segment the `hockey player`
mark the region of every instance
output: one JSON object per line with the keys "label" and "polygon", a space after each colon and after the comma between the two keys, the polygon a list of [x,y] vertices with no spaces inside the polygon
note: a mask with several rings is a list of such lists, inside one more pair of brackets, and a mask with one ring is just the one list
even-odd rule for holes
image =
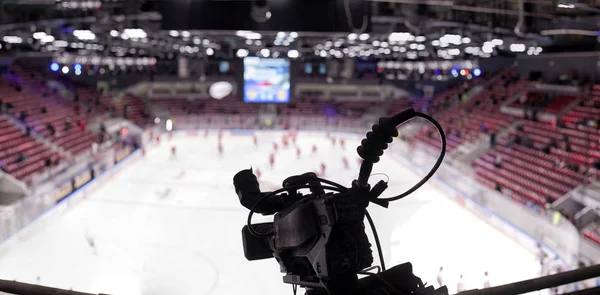
{"label": "hockey player", "polygon": [[173,136],[173,134],[174,133],[170,132],[168,134],[168,140],[171,141]]}
{"label": "hockey player", "polygon": [[276,153],[278,150],[279,145],[275,142],[274,144],[273,142],[273,149]]}
{"label": "hockey player", "polygon": [[459,292],[466,291],[466,287],[463,279],[463,275],[461,273],[459,280],[457,284],[457,292]]}
{"label": "hockey player", "polygon": [[340,147],[343,149],[345,149],[345,141],[344,139],[340,139],[339,142]]}
{"label": "hockey player", "polygon": [[544,271],[546,269],[545,264],[547,256],[546,252],[543,249],[541,245],[542,244],[537,244],[537,252],[536,257],[538,260],[540,264],[541,270],[542,275]]}
{"label": "hockey player", "polygon": [[275,154],[273,153],[271,153],[269,157],[269,164],[272,170],[274,168],[275,158]]}
{"label": "hockey player", "polygon": [[297,160],[298,159],[300,159],[301,154],[301,150],[298,146],[296,149]]}
{"label": "hockey player", "polygon": [[289,141],[287,136],[283,136],[282,140],[282,144],[284,149],[287,149],[289,145]]}
{"label": "hockey player", "polygon": [[256,149],[258,145],[258,139],[256,135],[253,135],[253,142]]}
{"label": "hockey player", "polygon": [[92,249],[94,255],[97,255],[97,250],[95,244],[94,238],[90,235],[88,231],[86,229],[85,236],[85,237],[89,247]]}
{"label": "hockey player", "polygon": [[443,267],[440,267],[439,270],[437,277],[437,281],[439,286],[442,287],[444,282],[443,269]]}
{"label": "hockey player", "polygon": [[486,270],[484,273],[484,277],[483,288],[490,288],[491,286],[489,278],[488,273]]}
{"label": "hockey player", "polygon": [[219,141],[218,146],[218,152],[220,156],[223,154],[223,146],[221,141]]}
{"label": "hockey player", "polygon": [[321,168],[321,175],[324,176],[326,172],[326,167],[325,163],[322,162],[320,166]]}
{"label": "hockey player", "polygon": [[347,158],[347,157],[344,156],[342,159],[343,164],[345,169],[347,170],[351,167],[349,167],[349,162]]}
{"label": "hockey player", "polygon": [[317,153],[317,147],[318,146],[314,145],[312,147],[312,153],[315,154]]}
{"label": "hockey player", "polygon": [[332,146],[335,147],[336,143],[336,138],[335,137],[331,137]]}
{"label": "hockey player", "polygon": [[171,148],[171,158],[175,158],[176,156],[176,148],[177,147],[173,146]]}

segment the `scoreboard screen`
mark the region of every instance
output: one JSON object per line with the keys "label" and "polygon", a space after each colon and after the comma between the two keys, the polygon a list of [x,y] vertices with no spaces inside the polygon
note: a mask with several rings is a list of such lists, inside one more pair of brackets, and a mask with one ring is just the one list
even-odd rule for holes
{"label": "scoreboard screen", "polygon": [[248,103],[288,103],[290,98],[290,61],[286,59],[250,57],[244,58],[244,101]]}

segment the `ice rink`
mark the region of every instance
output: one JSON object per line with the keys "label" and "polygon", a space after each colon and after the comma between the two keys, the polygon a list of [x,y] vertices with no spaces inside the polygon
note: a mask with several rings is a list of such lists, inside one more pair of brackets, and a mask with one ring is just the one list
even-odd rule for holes
{"label": "ice rink", "polygon": [[[0,278],[95,293],[138,295],[271,294],[292,294],[292,286],[283,284],[278,265],[274,259],[250,262],[245,259],[242,250],[241,229],[246,221],[248,210],[240,205],[232,185],[232,176],[240,170],[251,166],[261,171],[262,189],[272,189],[288,176],[318,170],[322,162],[328,166],[324,177],[348,186],[358,173],[357,139],[346,138],[346,149],[332,143],[323,135],[299,133],[297,142],[303,154],[297,160],[295,148],[283,149],[281,143],[282,133],[265,133],[259,136],[259,145],[255,148],[251,135],[228,135],[224,137],[224,156],[218,155],[216,133],[211,133],[206,138],[202,132],[199,136],[175,136],[172,141],[152,146],[144,157],[133,161],[106,183],[93,192],[87,199],[40,226],[33,233],[19,234],[11,238],[12,247],[0,246]],[[442,192],[432,186],[425,186],[409,197],[391,204],[389,209],[369,206],[382,241],[388,266],[407,261],[412,262],[416,274],[429,284],[438,285],[435,281],[439,267],[444,265],[446,285],[454,293],[459,275],[463,274],[467,288],[482,288],[484,271],[489,271],[492,285],[535,277],[540,270],[533,254],[500,232],[445,197]],[[401,193],[418,181],[417,176],[392,156],[386,154],[373,170],[390,176],[390,186],[383,196]],[[274,141],[279,143],[274,170],[267,166]],[[351,170],[344,170],[342,162],[344,155],[350,160]],[[177,157],[170,157],[171,146],[177,147]],[[95,241],[95,250],[87,244],[89,237]],[[314,156],[310,151],[313,144],[319,148]],[[384,176],[373,176],[370,183],[374,183]]]}

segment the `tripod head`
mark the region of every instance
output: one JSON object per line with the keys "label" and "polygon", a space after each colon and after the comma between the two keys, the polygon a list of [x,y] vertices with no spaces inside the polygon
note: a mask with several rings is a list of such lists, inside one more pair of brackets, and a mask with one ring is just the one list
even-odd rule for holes
{"label": "tripod head", "polygon": [[[233,181],[236,192],[242,205],[250,210],[247,224],[242,230],[244,252],[248,261],[275,257],[284,275],[283,282],[306,288],[308,294],[447,294],[446,287],[437,290],[424,286],[419,278],[413,275],[410,263],[403,264],[386,271],[380,244],[372,219],[366,210],[370,202],[387,208],[389,202],[402,198],[413,192],[426,182],[440,166],[444,156],[446,143],[442,128],[433,118],[410,109],[394,116],[381,118],[366,135],[357,149],[359,156],[363,158],[358,177],[349,187],[319,177],[312,172],[289,177],[283,181],[281,188],[271,192],[262,192],[256,178],[251,169],[241,171],[234,176]],[[391,198],[378,198],[387,188],[387,182],[379,181],[372,188],[368,182],[374,163],[378,162],[384,151],[398,134],[397,126],[415,117],[421,117],[431,122],[439,131],[442,139],[442,151],[438,160],[427,176],[406,192]],[[364,221],[365,216],[371,225],[375,238],[383,272],[374,274],[362,271],[373,264],[371,245],[365,231]],[[254,211],[266,215],[274,215],[273,222],[252,224],[251,219]],[[310,194],[301,194],[300,189],[310,189]],[[359,279],[358,274],[368,275]]]}

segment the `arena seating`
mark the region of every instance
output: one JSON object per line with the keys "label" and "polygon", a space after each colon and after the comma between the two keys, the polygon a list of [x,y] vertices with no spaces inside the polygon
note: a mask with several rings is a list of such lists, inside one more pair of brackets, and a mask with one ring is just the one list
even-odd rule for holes
{"label": "arena seating", "polygon": [[49,160],[51,165],[55,165],[61,157],[58,153],[53,151],[42,142],[35,139],[25,133],[4,116],[0,116],[0,166],[3,170],[12,175],[16,178],[22,180],[27,180],[27,177],[36,172],[43,170],[46,166],[46,160]]}
{"label": "arena seating", "polygon": [[45,137],[66,151],[75,155],[89,150],[96,138],[95,134],[85,129],[86,124],[95,114],[84,110],[89,109],[85,104],[65,99],[58,91],[51,88],[45,83],[45,77],[37,71],[27,69],[15,63],[12,67],[14,74],[8,78],[17,84],[10,86],[4,82],[3,102],[10,103],[15,107],[9,110],[9,114],[22,121],[34,132]]}
{"label": "arena seating", "polygon": [[167,109],[171,115],[176,116],[191,114],[249,114],[256,113],[260,105],[247,104],[237,98],[232,97],[228,97],[218,100],[206,97],[200,97],[195,99],[175,98],[152,99],[153,104]]}
{"label": "arena seating", "polygon": [[146,106],[144,101],[140,98],[132,95],[127,94],[119,98],[115,99],[113,103],[116,109],[117,113],[126,119],[130,120],[139,126],[143,126],[147,125],[150,121]]}
{"label": "arena seating", "polygon": [[[439,114],[437,118],[446,129],[447,143],[447,151],[451,151],[457,147],[464,143],[479,140],[484,133],[490,134],[494,133],[508,126],[514,121],[514,117],[499,112],[500,104],[515,95],[529,88],[530,82],[517,79],[514,68],[511,68],[490,79],[484,89],[469,100],[455,105],[448,110]],[[426,128],[416,136],[418,139],[438,148],[439,145],[438,135],[429,128]]]}
{"label": "arena seating", "polygon": [[[585,181],[588,176],[600,176],[597,168],[600,163],[600,130],[593,126],[587,126],[587,120],[600,119],[599,115],[594,117],[595,112],[594,98],[575,108],[564,117],[553,124],[526,120],[516,129],[510,132],[508,138],[503,138],[496,147],[474,162],[480,181],[488,186],[490,180],[495,188],[509,195],[514,194],[521,198],[526,198],[541,205],[555,200]],[[516,186],[528,188],[521,192]],[[585,125],[572,123],[585,121]],[[496,163],[497,156],[500,164]]]}

